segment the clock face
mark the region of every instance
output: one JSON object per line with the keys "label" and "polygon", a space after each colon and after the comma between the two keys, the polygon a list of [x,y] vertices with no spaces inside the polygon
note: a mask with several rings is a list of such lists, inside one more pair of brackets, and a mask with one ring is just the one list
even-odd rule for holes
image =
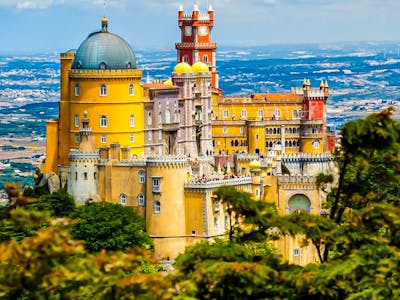
{"label": "clock face", "polygon": [[206,26],[200,26],[199,29],[199,35],[202,36],[206,36],[208,33],[208,27]]}
{"label": "clock face", "polygon": [[191,36],[192,34],[192,27],[190,26],[185,26],[184,31],[185,31],[185,35],[187,36]]}

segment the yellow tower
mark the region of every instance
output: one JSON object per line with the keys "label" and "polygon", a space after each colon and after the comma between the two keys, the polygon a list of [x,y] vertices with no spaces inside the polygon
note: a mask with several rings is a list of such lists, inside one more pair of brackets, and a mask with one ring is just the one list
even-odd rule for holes
{"label": "yellow tower", "polygon": [[[144,113],[143,90],[140,84],[142,76],[142,70],[137,69],[135,56],[129,44],[120,37],[108,31],[108,20],[104,17],[101,22],[101,30],[90,34],[77,50],[61,54],[61,93],[59,117],[58,121],[59,133],[57,138],[52,134],[48,143],[47,156],[52,158],[46,166],[47,171],[56,170],[57,165],[69,166],[68,154],[71,148],[77,148],[79,144],[79,126],[85,110],[90,117],[95,148],[106,147],[117,141],[123,146],[129,147],[132,154],[142,155],[144,148]],[[47,129],[51,132],[56,126],[49,124]],[[58,148],[58,154],[53,150]]]}

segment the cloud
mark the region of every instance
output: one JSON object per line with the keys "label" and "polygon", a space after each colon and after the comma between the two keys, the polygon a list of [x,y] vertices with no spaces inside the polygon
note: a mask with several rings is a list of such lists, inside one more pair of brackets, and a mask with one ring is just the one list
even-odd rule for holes
{"label": "cloud", "polygon": [[61,0],[34,0],[32,1],[19,1],[16,3],[16,7],[18,10],[31,9],[46,9],[53,5],[54,4],[58,3],[62,3],[65,1]]}
{"label": "cloud", "polygon": [[19,10],[41,10],[48,9],[55,5],[63,5],[74,6],[82,8],[97,7],[101,7],[105,5],[107,7],[120,7],[124,5],[127,0],[66,0],[0,0],[0,7],[13,7]]}

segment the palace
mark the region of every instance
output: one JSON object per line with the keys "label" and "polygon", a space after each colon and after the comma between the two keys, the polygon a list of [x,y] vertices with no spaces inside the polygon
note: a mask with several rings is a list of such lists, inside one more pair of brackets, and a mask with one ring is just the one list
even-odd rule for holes
{"label": "palace", "polygon": [[[334,140],[326,129],[326,102],[329,92],[328,83],[323,81],[317,89],[312,88],[309,80],[305,79],[301,87],[294,88],[286,94],[254,94],[247,97],[224,96],[220,88],[216,60],[217,43],[212,42],[211,35],[214,24],[214,12],[211,5],[206,13],[201,13],[196,3],[190,13],[185,13],[181,5],[178,12],[178,24],[181,31],[181,41],[175,44],[178,60],[169,79],[162,82],[142,83],[142,70],[138,68],[132,48],[125,40],[109,31],[107,18],[101,19],[101,29],[89,35],[78,48],[61,54],[59,118],[47,122],[47,150],[44,172],[54,171],[60,175],[61,183],[79,204],[91,199],[119,203],[137,208],[145,218],[147,231],[154,239],[157,254],[164,257],[175,257],[188,245],[203,240],[223,237],[228,226],[228,220],[224,205],[213,198],[213,191],[221,185],[229,185],[252,193],[254,198],[275,203],[280,214],[289,214],[299,209],[316,214],[323,213],[321,202],[324,196],[316,187],[315,176],[320,172],[334,172],[334,165],[330,152],[334,146]],[[276,243],[288,261],[302,264],[316,259],[312,250],[301,245],[301,239],[294,237],[284,237]]]}

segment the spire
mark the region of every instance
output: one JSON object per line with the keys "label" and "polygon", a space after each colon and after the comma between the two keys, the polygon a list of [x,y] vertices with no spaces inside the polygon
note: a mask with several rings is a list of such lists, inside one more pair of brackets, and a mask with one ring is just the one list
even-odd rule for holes
{"label": "spire", "polygon": [[179,7],[179,12],[183,12],[184,10],[182,4],[180,4]]}
{"label": "spire", "polygon": [[80,136],[79,150],[82,152],[87,152],[94,151],[95,149],[92,134],[92,130],[89,126],[89,121],[87,113],[87,111],[84,111],[84,117],[82,120],[82,126],[79,130]]}
{"label": "spire", "polygon": [[198,12],[199,10],[199,8],[196,0],[194,1],[193,10],[194,12]]}
{"label": "spire", "polygon": [[101,25],[102,29],[103,32],[107,32],[108,30],[108,19],[104,16],[101,21]]}
{"label": "spire", "polygon": [[213,8],[210,2],[208,9],[209,12],[213,11]]}

